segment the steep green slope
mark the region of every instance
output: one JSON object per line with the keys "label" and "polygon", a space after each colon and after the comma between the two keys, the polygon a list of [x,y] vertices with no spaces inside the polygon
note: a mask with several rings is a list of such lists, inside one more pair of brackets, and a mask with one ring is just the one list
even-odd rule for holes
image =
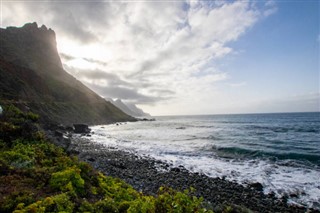
{"label": "steep green slope", "polygon": [[50,28],[49,30],[44,26],[38,28],[37,23],[27,24],[20,28],[11,27],[4,29],[0,29],[0,98],[1,102],[9,102],[14,104],[22,109],[30,109],[41,116],[43,122],[54,122],[68,124],[78,122],[83,122],[93,124],[108,123],[118,121],[131,121],[135,119],[127,115],[110,103],[106,101],[81,83],[63,69],[56,47],[55,33]]}

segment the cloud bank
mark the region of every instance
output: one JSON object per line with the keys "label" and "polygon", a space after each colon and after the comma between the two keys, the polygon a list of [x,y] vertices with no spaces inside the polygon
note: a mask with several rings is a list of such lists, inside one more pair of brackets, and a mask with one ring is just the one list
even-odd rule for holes
{"label": "cloud bank", "polygon": [[[168,114],[183,113],[182,107],[187,112],[195,113],[222,108],[228,101],[217,87],[220,82],[227,81],[233,76],[229,76],[228,71],[221,68],[218,62],[236,52],[230,44],[235,42],[256,24],[260,20],[276,12],[276,6],[273,1],[260,2],[252,1],[150,1],[115,2],[111,1],[106,2],[62,1],[12,1],[3,3],[3,17],[1,25],[22,25],[26,22],[36,21],[54,29],[57,33],[58,47],[65,69],[103,97],[121,98],[144,106],[153,113]],[[232,87],[241,86],[245,83],[232,81]],[[197,107],[204,103],[207,107]]]}

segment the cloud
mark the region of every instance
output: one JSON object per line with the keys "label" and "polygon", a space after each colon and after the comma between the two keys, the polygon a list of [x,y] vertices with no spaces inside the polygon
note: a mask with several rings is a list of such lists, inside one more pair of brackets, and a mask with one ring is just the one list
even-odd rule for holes
{"label": "cloud", "polygon": [[188,104],[189,100],[213,102],[218,95],[216,84],[229,78],[229,74],[219,66],[218,61],[235,52],[230,46],[230,42],[235,42],[261,19],[275,12],[276,5],[272,1],[257,4],[253,1],[174,1],[114,2],[96,1],[92,2],[80,1],[29,1],[12,2],[3,2],[3,25],[22,25],[26,22],[36,21],[40,24],[44,24],[56,31],[59,49],[65,69],[101,95],[107,97],[127,99],[133,100],[139,104],[171,104],[167,101]]}
{"label": "cloud", "polygon": [[170,98],[161,97],[157,97],[145,95],[141,94],[138,90],[135,89],[112,85],[111,86],[107,85],[103,86],[97,84],[85,83],[85,84],[103,97],[108,98],[113,98],[113,99],[117,98],[129,101],[129,102],[134,103],[144,104],[153,105],[159,101],[159,99],[162,100],[167,100]]}
{"label": "cloud", "polygon": [[124,80],[116,74],[116,71],[109,73],[105,71],[96,69],[97,70],[86,70],[76,69],[72,67],[67,66],[66,69],[71,75],[75,76],[93,90],[102,96],[106,98],[117,98],[124,99],[130,101],[134,103],[145,104],[150,104],[152,105],[162,100],[166,100],[171,99],[175,92],[167,89],[151,89],[148,95],[141,93],[140,90],[146,87],[148,88],[152,85],[145,83],[144,85],[139,82],[131,82]]}
{"label": "cloud", "polygon": [[242,81],[244,82],[234,83],[228,83],[229,86],[234,87],[242,87],[247,85],[247,82]]}
{"label": "cloud", "polygon": [[267,17],[277,12],[278,9],[277,6],[276,2],[273,0],[269,0],[265,2],[265,10],[263,12],[263,16]]}
{"label": "cloud", "polygon": [[80,58],[64,53],[60,53],[60,56],[65,63],[75,60],[80,59],[84,60],[90,63],[93,63],[98,64],[102,66],[107,66],[107,63],[103,61],[94,59],[92,58],[84,58],[86,57]]}

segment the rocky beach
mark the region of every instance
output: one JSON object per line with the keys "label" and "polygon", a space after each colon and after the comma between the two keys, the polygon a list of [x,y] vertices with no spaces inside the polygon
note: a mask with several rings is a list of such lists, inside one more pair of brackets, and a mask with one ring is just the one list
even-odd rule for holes
{"label": "rocky beach", "polygon": [[147,157],[141,157],[133,153],[127,152],[104,146],[79,135],[73,135],[70,140],[68,138],[69,143],[67,150],[70,154],[78,156],[80,160],[87,162],[97,169],[101,171],[108,176],[117,177],[125,181],[131,185],[137,190],[146,194],[155,195],[161,186],[171,187],[178,190],[190,189],[190,187],[194,188],[194,195],[204,198],[206,205],[217,208],[222,205],[227,203],[232,205],[239,209],[249,209],[255,212],[319,212],[318,210],[312,209],[308,209],[304,207],[295,205],[289,205],[287,202],[287,197],[276,198],[274,194],[265,195],[261,184],[255,183],[244,186],[221,178],[212,178],[200,173],[193,173],[186,170],[183,166],[175,167],[166,163]]}

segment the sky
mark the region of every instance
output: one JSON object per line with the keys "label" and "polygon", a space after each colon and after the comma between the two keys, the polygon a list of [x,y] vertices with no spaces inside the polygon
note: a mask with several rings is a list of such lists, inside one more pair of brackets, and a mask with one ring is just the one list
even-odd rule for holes
{"label": "sky", "polygon": [[43,24],[56,31],[57,45],[65,70],[104,98],[117,98],[136,104],[151,115],[178,115],[246,113],[291,112],[320,111],[319,66],[319,46],[320,42],[319,21],[320,0],[253,0],[233,1],[229,0],[209,1],[172,0],[158,1],[85,1],[70,0],[64,1],[30,1],[1,0],[1,27],[14,26],[20,27],[29,22],[37,22],[39,27]]}

